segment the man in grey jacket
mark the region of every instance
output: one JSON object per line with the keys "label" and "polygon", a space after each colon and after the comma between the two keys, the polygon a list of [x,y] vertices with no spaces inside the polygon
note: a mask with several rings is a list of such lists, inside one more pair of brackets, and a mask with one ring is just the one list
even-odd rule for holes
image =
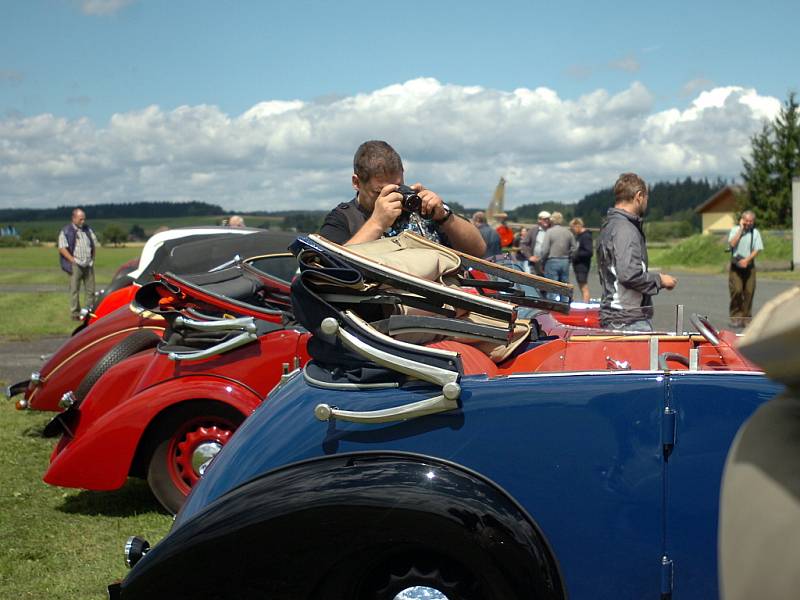
{"label": "man in grey jacket", "polygon": [[[569,283],[569,269],[570,259],[576,248],[576,241],[570,230],[563,226],[563,215],[559,212],[553,212],[550,217],[551,227],[545,231],[541,255],[541,259],[544,263],[544,277],[565,283]],[[555,300],[560,299],[558,294],[549,293],[548,297]]]}
{"label": "man in grey jacket", "polygon": [[677,279],[664,273],[658,274],[648,272],[648,257],[642,219],[647,207],[648,190],[644,180],[634,173],[622,173],[614,185],[615,206],[609,209],[601,229],[597,251],[598,269],[602,292],[600,315],[601,326],[605,328],[633,331],[652,331],[653,302],[652,298],[661,288],[672,289],[677,285]]}

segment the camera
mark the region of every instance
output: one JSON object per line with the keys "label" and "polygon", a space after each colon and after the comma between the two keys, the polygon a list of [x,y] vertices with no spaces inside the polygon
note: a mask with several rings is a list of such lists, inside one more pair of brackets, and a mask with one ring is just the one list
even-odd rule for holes
{"label": "camera", "polygon": [[404,185],[400,185],[397,190],[402,196],[402,211],[410,213],[421,213],[422,201],[418,193],[408,186]]}

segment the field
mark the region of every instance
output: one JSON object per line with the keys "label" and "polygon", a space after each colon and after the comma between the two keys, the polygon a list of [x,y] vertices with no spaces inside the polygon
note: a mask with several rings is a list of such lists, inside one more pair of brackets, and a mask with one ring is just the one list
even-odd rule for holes
{"label": "field", "polygon": [[[105,597],[105,586],[127,572],[122,560],[122,547],[128,535],[140,534],[154,541],[166,534],[172,519],[158,507],[145,482],[132,480],[120,492],[100,493],[51,487],[40,481],[56,440],[41,438],[39,433],[51,414],[15,411],[13,403],[0,394],[0,463],[4,467],[0,473],[0,537],[5,541],[0,547],[0,597],[26,599],[100,599]],[[0,248],[0,343],[12,339],[29,339],[45,335],[67,335],[76,325],[69,317],[66,275],[59,270],[55,247]],[[118,266],[139,254],[141,247],[101,248],[98,253],[96,270],[98,288],[107,283]],[[9,382],[0,377],[3,390]]]}
{"label": "field", "polygon": [[[34,336],[68,334],[76,325],[69,317],[68,282],[67,275],[59,268],[57,251],[52,245],[20,248],[0,248],[0,255],[0,312],[3,316],[0,322],[0,339],[26,339]],[[119,266],[129,260],[138,256],[141,251],[141,246],[103,247],[98,250],[95,269],[96,285],[98,290],[108,283]]]}

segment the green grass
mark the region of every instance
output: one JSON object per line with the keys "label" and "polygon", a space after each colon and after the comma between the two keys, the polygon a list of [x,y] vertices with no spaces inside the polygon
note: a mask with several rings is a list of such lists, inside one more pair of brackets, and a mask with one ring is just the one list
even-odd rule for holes
{"label": "green grass", "polygon": [[[67,275],[60,270],[56,248],[50,247],[0,248],[0,286],[33,285],[60,286],[62,291],[31,292],[11,291],[4,290],[0,295],[0,339],[29,339],[36,336],[57,335],[67,335],[75,326],[75,322],[70,320]],[[119,266],[140,254],[141,246],[115,248],[99,248],[97,255],[95,273],[97,290],[110,282],[112,276]]]}
{"label": "green grass", "polygon": [[112,492],[93,492],[52,487],[42,482],[41,478],[48,464],[54,440],[41,438],[39,433],[51,414],[17,410],[0,394],[0,494],[0,594],[1,598],[65,600],[106,598],[105,585],[127,573],[122,558],[123,544],[129,535],[138,534],[155,543],[170,529],[171,517],[161,511],[143,481],[131,480],[120,490]]}
{"label": "green grass", "polygon": [[[720,273],[726,270],[731,255],[726,251],[726,240],[718,236],[710,235],[694,235],[694,236],[677,241],[666,247],[649,248],[648,252],[651,266],[662,268],[676,268],[709,273]],[[763,235],[765,248],[755,261],[759,266],[759,276],[764,276],[788,280],[800,279],[800,273],[788,271],[792,255],[792,242],[790,238],[765,232]]]}

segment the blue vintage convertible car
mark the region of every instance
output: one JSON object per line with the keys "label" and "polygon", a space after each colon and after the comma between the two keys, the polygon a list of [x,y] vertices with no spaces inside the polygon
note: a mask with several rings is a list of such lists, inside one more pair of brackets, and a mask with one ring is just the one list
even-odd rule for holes
{"label": "blue vintage convertible car", "polygon": [[[127,558],[135,566],[124,580],[109,587],[112,598],[394,599],[421,585],[451,600],[717,598],[716,550],[719,485],[726,452],[740,423],[780,389],[736,351],[734,334],[716,331],[705,318],[694,316],[688,333],[678,319],[675,330],[643,335],[560,326],[543,308],[563,311],[566,304],[525,295],[525,285],[570,297],[561,285],[486,264],[405,235],[345,249],[313,236],[295,242],[301,273],[292,285],[296,316],[314,335],[308,347],[313,359],[303,370],[289,374],[219,453],[179,514],[169,535],[151,549],[141,538],[128,541]],[[464,268],[480,269],[490,277],[475,281]]]}

